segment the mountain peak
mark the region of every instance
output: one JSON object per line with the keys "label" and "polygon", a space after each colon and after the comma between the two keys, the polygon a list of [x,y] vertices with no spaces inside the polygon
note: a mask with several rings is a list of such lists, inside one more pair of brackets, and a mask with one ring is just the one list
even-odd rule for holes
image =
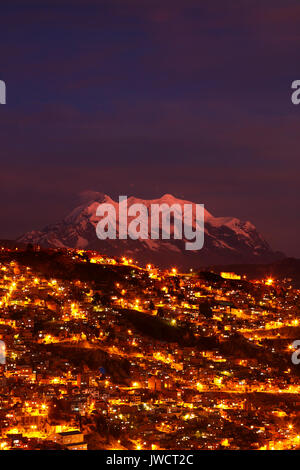
{"label": "mountain peak", "polygon": [[164,201],[168,201],[172,203],[177,202],[175,201],[179,201],[176,197],[171,194],[167,193],[163,195],[160,199]]}
{"label": "mountain peak", "polygon": [[[21,242],[37,244],[52,247],[65,247],[96,250],[105,254],[119,256],[127,254],[141,262],[149,262],[163,266],[175,265],[185,267],[197,267],[210,264],[271,262],[282,257],[278,253],[274,253],[264,239],[258,232],[251,222],[242,221],[235,217],[215,217],[205,209],[205,233],[203,249],[196,252],[184,250],[185,241],[172,239],[172,229],[170,240],[130,240],[98,240],[96,233],[96,227],[99,219],[96,215],[96,211],[100,203],[111,203],[117,211],[120,201],[115,201],[105,194],[92,191],[85,191],[82,195],[81,204],[62,220],[56,224],[47,226],[43,230],[26,233],[17,240]],[[164,203],[170,206],[174,204],[196,204],[178,198],[166,192],[160,199],[147,200],[136,198],[132,196],[127,199],[128,207],[135,203],[143,203],[148,209],[152,203],[160,204]],[[195,219],[192,223],[194,229]]]}

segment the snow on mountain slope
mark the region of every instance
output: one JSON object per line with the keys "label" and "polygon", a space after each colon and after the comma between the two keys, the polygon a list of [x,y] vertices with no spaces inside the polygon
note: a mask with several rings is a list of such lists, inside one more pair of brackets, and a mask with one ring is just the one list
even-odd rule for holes
{"label": "snow on mountain slope", "polygon": [[[118,256],[128,254],[141,262],[151,262],[164,266],[172,264],[184,267],[194,267],[205,264],[244,262],[268,262],[280,258],[281,254],[273,252],[266,241],[258,232],[253,224],[248,221],[244,222],[234,217],[215,217],[205,209],[204,240],[204,246],[202,250],[197,251],[186,251],[184,240],[155,240],[151,239],[145,240],[98,240],[96,233],[96,227],[100,218],[96,216],[96,211],[100,203],[110,203],[115,207],[117,214],[119,203],[106,195],[93,193],[93,199],[87,200],[75,209],[60,222],[46,227],[42,230],[29,232],[20,237],[18,242],[38,244],[49,247],[88,249],[97,250],[106,254]],[[152,204],[166,204],[170,206],[177,204],[182,208],[184,204],[196,204],[189,201],[179,199],[169,194],[166,194],[159,199],[145,200],[133,197],[129,197],[127,201],[128,208],[133,204],[143,204],[149,209]],[[195,228],[195,214],[191,225]],[[174,228],[171,224],[171,235]]]}

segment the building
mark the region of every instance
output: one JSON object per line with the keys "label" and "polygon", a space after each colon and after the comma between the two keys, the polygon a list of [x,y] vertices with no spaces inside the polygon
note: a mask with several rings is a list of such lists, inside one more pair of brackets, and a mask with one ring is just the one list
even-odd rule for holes
{"label": "building", "polygon": [[55,441],[69,450],[87,450],[87,444],[88,443],[84,442],[84,438],[83,433],[77,430],[73,430],[75,431],[71,431],[61,432],[56,435]]}

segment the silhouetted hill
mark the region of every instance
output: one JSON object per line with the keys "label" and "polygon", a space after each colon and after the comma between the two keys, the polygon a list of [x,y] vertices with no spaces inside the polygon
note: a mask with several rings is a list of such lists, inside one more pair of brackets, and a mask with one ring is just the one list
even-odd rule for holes
{"label": "silhouetted hill", "polygon": [[287,278],[288,279],[292,279],[295,286],[300,287],[300,259],[294,258],[286,258],[267,264],[231,264],[215,265],[208,267],[216,272],[227,271],[232,271],[238,274],[242,275],[246,275],[248,279],[252,280],[256,279],[260,279],[270,277],[281,279]]}

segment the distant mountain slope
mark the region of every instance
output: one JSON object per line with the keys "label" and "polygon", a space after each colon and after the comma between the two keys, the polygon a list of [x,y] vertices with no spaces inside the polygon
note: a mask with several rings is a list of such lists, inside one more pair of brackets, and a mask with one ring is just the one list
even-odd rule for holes
{"label": "distant mountain slope", "polygon": [[[258,232],[253,224],[248,221],[244,222],[234,217],[215,217],[205,209],[205,233],[203,249],[198,251],[186,251],[184,240],[130,240],[98,240],[96,233],[96,226],[99,220],[95,213],[99,203],[111,203],[118,210],[118,202],[112,200],[109,196],[97,193],[93,198],[77,207],[60,222],[50,225],[39,231],[30,231],[19,238],[17,242],[37,244],[48,247],[66,247],[97,250],[105,254],[120,256],[125,254],[142,263],[154,263],[161,266],[195,267],[207,264],[232,263],[250,263],[269,262],[282,258],[282,254],[273,252],[266,241]],[[159,199],[153,200],[144,200],[132,197],[128,198],[128,206],[140,202],[148,207],[153,203],[170,205],[175,204],[183,205],[192,202],[178,199],[171,195],[167,194]],[[195,228],[195,220],[193,220],[193,228]]]}
{"label": "distant mountain slope", "polygon": [[292,279],[294,286],[300,288],[300,259],[292,258],[284,258],[271,263],[253,265],[255,264],[240,264],[220,265],[208,266],[207,268],[213,270],[217,272],[226,271],[231,271],[241,275],[246,275],[250,280],[267,278],[272,277],[276,279]]}

